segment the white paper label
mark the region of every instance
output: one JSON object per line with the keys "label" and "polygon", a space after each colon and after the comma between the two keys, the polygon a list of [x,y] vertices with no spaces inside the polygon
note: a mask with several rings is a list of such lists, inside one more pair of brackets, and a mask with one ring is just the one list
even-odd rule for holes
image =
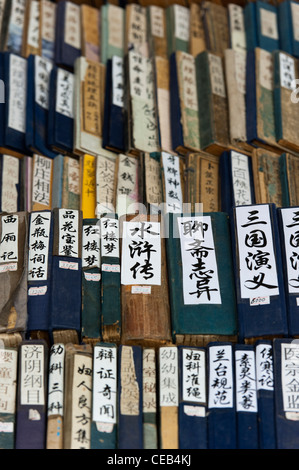
{"label": "white paper label", "polygon": [[111,218],[107,217],[102,217],[100,220],[101,226],[100,224],[101,230],[100,228],[101,236],[101,254],[102,258],[105,257],[112,257],[119,258],[119,223],[118,219]]}
{"label": "white paper label", "polygon": [[120,273],[120,265],[114,265],[106,264],[102,264],[102,271],[105,272],[111,272]]}
{"label": "white paper label", "polygon": [[112,154],[110,159],[110,156],[98,155],[96,165],[96,192],[97,204],[96,211],[97,217],[101,217],[101,215],[114,212],[115,198],[115,178],[116,158],[117,158],[116,154]]}
{"label": "white paper label", "polygon": [[47,286],[41,286],[39,287],[30,287],[28,290],[28,295],[30,296],[34,296],[45,295],[47,291]]}
{"label": "white paper label", "polygon": [[1,204],[1,208],[2,212],[8,212],[10,213],[17,212],[18,208],[18,193],[17,186],[19,183],[19,165],[20,161],[19,158],[7,155],[2,155],[2,171]]}
{"label": "white paper label", "polygon": [[80,5],[77,5],[71,2],[66,2],[65,19],[65,35],[64,39],[65,43],[77,49],[81,49],[81,16]]}
{"label": "white paper label", "polygon": [[218,345],[209,347],[209,408],[232,408],[234,403],[234,392],[232,366],[232,347],[229,345]]}
{"label": "white paper label", "polygon": [[130,157],[126,155],[121,154],[117,156],[119,160],[117,180],[116,211],[119,217],[125,214],[131,213],[135,213],[138,207],[138,160],[134,157]]}
{"label": "white paper label", "polygon": [[60,259],[59,264],[59,268],[62,269],[73,270],[77,271],[79,268],[78,263],[74,262],[61,261]]}
{"label": "white paper label", "polygon": [[11,214],[2,216],[1,225],[2,229],[1,233],[0,250],[0,263],[3,262],[9,263],[10,262],[18,262],[18,215],[14,214]]}
{"label": "white paper label", "polygon": [[122,57],[113,56],[112,59],[112,100],[114,106],[123,107],[124,103],[124,72],[123,68],[124,66]]}
{"label": "white paper label", "polygon": [[124,23],[124,9],[116,5],[111,4],[107,3],[108,11],[108,44],[113,46],[122,50],[123,48]]}
{"label": "white paper label", "polygon": [[197,85],[196,84],[196,74],[195,61],[194,57],[190,54],[186,53],[181,53],[181,59],[180,66],[182,71],[181,76],[183,83],[182,82],[183,88],[183,97],[184,105],[188,108],[194,111],[198,111]]}
{"label": "white paper label", "polygon": [[268,296],[262,296],[260,297],[256,297],[250,298],[250,306],[259,305],[263,305],[270,304],[270,297]]}
{"label": "white paper label", "polygon": [[161,7],[154,5],[150,5],[149,8],[150,14],[151,32],[152,36],[156,37],[163,38],[165,34],[164,27],[164,9]]}
{"label": "white paper label", "polygon": [[154,90],[152,78],[153,71],[152,68],[152,60],[134,51],[129,51],[129,69],[130,87],[130,91],[131,97],[138,98],[145,101],[153,99],[154,95]]}
{"label": "white paper label", "polygon": [[180,161],[179,156],[172,155],[166,152],[162,152],[162,158],[164,174],[164,178],[166,201],[166,206],[167,212],[177,213],[181,213],[183,205],[182,190],[180,171]]}
{"label": "white paper label", "polygon": [[273,92],[273,57],[271,53],[263,49],[259,49],[260,53],[259,74],[259,81],[261,86]]}
{"label": "white paper label", "polygon": [[51,212],[32,212],[29,231],[29,243],[28,266],[28,281],[39,280],[47,281],[48,276],[48,266],[49,246],[50,234],[51,216]]}
{"label": "white paper label", "polygon": [[78,258],[79,256],[79,213],[77,210],[61,209],[59,211],[59,256],[73,257]]}
{"label": "white paper label", "polygon": [[17,263],[12,263],[8,264],[0,265],[0,273],[10,272],[17,271]]}
{"label": "white paper label", "polygon": [[84,276],[87,281],[98,282],[99,282],[101,278],[101,274],[99,273],[94,273],[84,272]]}
{"label": "white paper label", "polygon": [[68,161],[67,169],[68,185],[68,190],[74,194],[79,195],[80,193],[80,166],[78,161],[74,158],[69,158]]}
{"label": "white paper label", "polygon": [[175,4],[173,5],[174,11],[174,34],[177,39],[179,39],[183,41],[189,41],[190,33],[190,12],[189,8],[186,7],[181,5]]}
{"label": "white paper label", "polygon": [[257,390],[265,390],[274,391],[273,361],[273,348],[271,344],[263,343],[265,344],[261,343],[256,346],[256,364],[257,386]]}
{"label": "white paper label", "polygon": [[93,373],[93,421],[105,423],[116,423],[117,417],[117,352],[116,347],[94,346]]}
{"label": "white paper label", "polygon": [[[8,413],[14,414],[16,409],[16,398],[17,376],[17,356],[18,354],[16,350],[6,349],[0,349],[0,415],[4,413],[10,414]],[[9,432],[10,426],[11,423],[6,423],[7,428],[3,427],[1,432]],[[5,423],[1,423],[1,424],[5,426]]]}
{"label": "white paper label", "polygon": [[92,373],[93,362],[92,357],[82,354],[75,354],[74,358],[73,373],[73,379],[72,390],[68,398],[72,406],[71,411],[71,420],[72,424],[70,432],[71,432],[71,440],[70,449],[90,449],[91,433],[91,426],[90,426],[92,415],[92,383],[93,371]]}
{"label": "white paper label", "polygon": [[299,374],[299,344],[293,343],[281,343],[281,375],[283,403],[283,408],[285,413],[299,412],[299,391],[297,386]]}
{"label": "white paper label", "polygon": [[229,22],[231,38],[231,48],[235,50],[246,50],[246,36],[244,24],[244,18],[243,7],[239,5],[235,4],[229,4],[228,6]]}
{"label": "white paper label", "polygon": [[254,351],[246,350],[235,350],[235,364],[236,386],[236,407],[237,411],[252,412],[257,412],[257,403],[256,380],[255,359],[255,355]]}
{"label": "white paper label", "polygon": [[209,65],[211,84],[212,93],[221,97],[225,98],[226,96],[226,91],[224,77],[222,61],[222,58],[213,54],[209,53],[208,57],[209,59]]}
{"label": "white paper label", "polygon": [[241,298],[249,299],[255,297],[274,296],[279,294],[277,271],[274,250],[269,205],[264,205],[244,206],[240,206],[235,209],[238,242],[239,266]]}
{"label": "white paper label", "polygon": [[156,370],[155,349],[145,348],[143,350],[143,362],[142,360],[143,368],[143,413],[155,413],[157,408],[156,407],[157,403],[156,402]]}
{"label": "white paper label", "polygon": [[12,53],[9,60],[10,61],[9,82],[9,90],[10,90],[8,103],[9,107],[8,123],[8,127],[25,134],[26,126],[26,104],[27,70],[27,60]]}
{"label": "white paper label", "polygon": [[199,304],[221,304],[221,297],[215,248],[212,225],[212,221],[210,216],[193,216],[188,217],[178,217],[178,226],[180,237],[181,253],[183,273],[183,283],[184,305]]}
{"label": "white paper label", "polygon": [[161,285],[161,247],[160,222],[149,222],[145,221],[139,222],[124,222],[123,224],[122,252],[121,273],[121,283],[124,285]]}
{"label": "white paper label", "polygon": [[132,286],[131,289],[131,293],[134,294],[151,294],[151,286]]}
{"label": "white paper label", "polygon": [[244,95],[245,95],[246,91],[246,68],[247,52],[245,51],[237,50],[234,55],[235,57],[235,74],[238,90],[238,91]]}
{"label": "white paper label", "polygon": [[121,390],[120,401],[119,405],[121,414],[129,416],[138,416],[140,413],[140,398],[141,400],[139,382],[138,384],[135,366],[133,349],[131,346],[127,346],[123,345],[121,352],[121,365],[120,382]]}
{"label": "white paper label", "polygon": [[60,68],[58,69],[57,78],[56,105],[56,112],[61,114],[70,118],[74,117],[73,111],[74,89],[74,74]]}
{"label": "white paper label", "polygon": [[274,12],[261,8],[260,11],[261,29],[261,33],[262,35],[274,40],[278,40],[279,36],[278,35],[277,16],[276,12]]}
{"label": "white paper label", "polygon": [[83,225],[82,248],[82,268],[91,267],[96,267],[100,268],[100,258],[101,260],[100,249],[101,244],[100,235],[100,221],[99,224],[93,225]]}
{"label": "white paper label", "polygon": [[290,90],[294,90],[296,88],[296,84],[295,79],[296,81],[295,68],[295,63],[294,58],[284,53],[280,53],[279,55],[280,71],[280,86],[284,88],[286,88]]}
{"label": "white paper label", "polygon": [[200,403],[206,403],[206,366],[205,351],[196,349],[183,348],[182,351],[182,371],[183,375],[182,379],[183,383],[183,392],[182,390],[183,401],[187,402]]}
{"label": "white paper label", "polygon": [[184,405],[184,412],[187,416],[204,417],[206,416],[206,411],[204,407],[202,406],[198,406]]}
{"label": "white paper label", "polygon": [[[41,24],[41,33],[42,39],[51,42],[55,42],[55,36],[56,14],[56,5],[51,1],[45,0],[41,0],[42,23]],[[44,55],[44,51],[43,53],[42,55]]]}
{"label": "white paper label", "polygon": [[299,4],[291,1],[290,4],[291,8],[291,12],[293,31],[293,36],[295,41],[299,41]]}
{"label": "white paper label", "polygon": [[52,345],[50,350],[49,365],[48,393],[48,397],[47,410],[48,416],[58,415],[63,416],[64,412],[64,390],[65,352],[65,348],[64,344],[58,343]]}
{"label": "white paper label", "polygon": [[32,0],[30,6],[30,12],[28,28],[27,42],[29,46],[38,49],[39,47],[40,22],[40,2],[36,0]]}
{"label": "white paper label", "polygon": [[178,372],[178,352],[177,347],[159,347],[159,401],[160,407],[167,406],[178,406],[179,395]]}
{"label": "white paper label", "polygon": [[291,294],[295,293],[299,293],[299,210],[296,210],[296,208],[282,208],[281,211],[283,226],[284,239],[285,251],[284,256],[286,261],[287,269],[287,280],[288,292]]}
{"label": "white paper label", "polygon": [[26,344],[21,346],[20,350],[21,358],[21,371],[19,379],[20,383],[21,395],[20,401],[21,405],[45,405],[44,386],[44,346],[37,344]]}
{"label": "white paper label", "polygon": [[35,100],[38,105],[47,110],[49,109],[49,96],[50,76],[53,66],[53,62],[50,60],[43,57],[35,56]]}
{"label": "white paper label", "polygon": [[249,157],[238,152],[232,151],[231,154],[231,159],[232,175],[234,198],[235,202],[234,206],[249,205],[253,203],[252,199],[251,194],[249,172],[249,166],[248,161]]}
{"label": "white paper label", "polygon": [[40,204],[46,206],[47,208],[50,206],[51,196],[51,177],[52,173],[53,159],[39,155],[34,154],[33,159],[33,163],[32,188],[32,202]]}

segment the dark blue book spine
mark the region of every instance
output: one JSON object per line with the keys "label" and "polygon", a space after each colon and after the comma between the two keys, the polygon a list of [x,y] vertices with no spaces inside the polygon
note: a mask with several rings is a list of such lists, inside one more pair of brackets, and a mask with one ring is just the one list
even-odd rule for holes
{"label": "dark blue book spine", "polygon": [[0,147],[4,147],[4,134],[5,128],[4,124],[5,120],[5,103],[7,100],[7,92],[5,84],[4,65],[4,54],[6,53],[0,52],[0,82],[1,86],[0,93],[0,121],[2,124],[0,127]]}
{"label": "dark blue book spine", "polygon": [[175,53],[172,53],[169,60],[170,74],[170,109],[171,125],[172,147],[175,151],[179,146],[183,146],[184,144],[183,132],[181,118],[180,99],[179,90],[177,70],[176,55]]}
{"label": "dark blue book spine", "polygon": [[34,133],[35,125],[34,102],[35,98],[34,87],[34,68],[35,58],[33,55],[29,55],[27,62],[27,94],[26,101],[27,105],[26,107],[27,111],[26,116],[26,135],[25,140],[27,149],[31,152],[34,148]]}
{"label": "dark blue book spine", "polygon": [[[272,52],[280,48],[279,34],[278,19],[278,14],[276,6],[271,4],[258,0],[256,2],[256,19],[257,23],[258,43],[258,47],[259,47],[267,51]],[[262,10],[266,11],[269,14],[271,14],[271,23],[265,25],[268,35],[264,34],[264,28],[262,24]]]}
{"label": "dark blue book spine", "polygon": [[245,6],[244,11],[244,21],[246,36],[246,40],[247,52],[252,51],[258,46],[257,22],[256,19],[256,6],[255,2],[250,2]]}
{"label": "dark blue book spine", "polygon": [[291,1],[287,0],[278,4],[278,23],[280,42],[280,48],[284,51],[294,56],[294,45],[293,34],[294,34],[293,30],[291,8]]}
{"label": "dark blue book spine", "polygon": [[[246,65],[246,94],[245,98],[246,106],[246,127],[247,139],[248,143],[252,143],[257,137],[257,122],[256,99],[256,86],[255,63],[255,50],[248,50],[247,54]],[[248,6],[254,5],[251,2]]]}
{"label": "dark blue book spine", "polygon": [[[65,38],[66,24],[65,25],[66,15],[67,3],[70,3],[76,7],[79,5],[63,0],[61,0],[57,6],[57,10],[56,15],[59,28],[56,26],[57,35],[56,36],[56,43],[57,47],[55,49],[55,63],[69,70],[73,71],[74,65],[76,59],[81,56],[81,48],[77,48],[65,42]],[[71,26],[79,27],[81,25],[73,24]],[[73,33],[76,34],[76,32]],[[80,34],[80,32],[77,33]]]}

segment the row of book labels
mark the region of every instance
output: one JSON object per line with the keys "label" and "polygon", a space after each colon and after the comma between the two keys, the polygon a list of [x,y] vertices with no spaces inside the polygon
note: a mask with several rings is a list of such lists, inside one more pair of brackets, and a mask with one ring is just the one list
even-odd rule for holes
{"label": "row of book labels", "polygon": [[250,2],[244,7],[232,3],[225,6],[206,1],[188,6],[173,4],[166,7],[151,5],[146,7],[134,3],[121,6],[107,3],[98,8],[87,5],[79,5],[69,1],[0,0],[0,114],[1,118],[0,147],[20,155],[26,155],[35,152],[51,158],[60,153],[89,154],[130,153],[167,151],[185,154],[190,151],[204,151],[217,155],[234,146],[251,152],[256,145],[279,151],[286,150],[299,154],[297,124],[299,116],[298,96],[299,16],[299,3],[287,0],[276,6],[260,1]]}
{"label": "row of book labels", "polygon": [[43,340],[23,341],[18,348],[0,348],[0,369],[1,399],[0,422],[0,448],[5,449],[234,449],[299,449],[298,396],[298,375],[299,345],[297,340],[277,338],[272,341],[268,340],[257,341],[254,345],[234,344],[227,342],[211,342],[205,347],[190,347],[170,345],[157,348],[125,345],[116,346],[112,343],[98,343],[93,346],[56,343],[49,349]]}

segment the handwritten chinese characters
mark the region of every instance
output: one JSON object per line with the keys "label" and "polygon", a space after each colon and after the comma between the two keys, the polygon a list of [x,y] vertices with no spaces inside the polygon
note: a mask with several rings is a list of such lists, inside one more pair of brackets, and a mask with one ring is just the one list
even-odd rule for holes
{"label": "handwritten chinese characters", "polygon": [[281,212],[283,224],[285,253],[284,254],[286,259],[287,271],[287,284],[289,293],[299,293],[299,209],[294,207],[295,208],[282,208]]}
{"label": "handwritten chinese characters", "polygon": [[42,49],[41,51],[41,55],[51,60],[54,60],[54,50],[55,38],[56,16],[56,9],[57,5],[49,0],[41,0],[40,10],[41,22],[41,45]]}
{"label": "handwritten chinese characters", "polygon": [[51,212],[46,211],[44,212],[32,212],[31,215],[29,235],[29,245],[28,268],[28,281],[38,280],[42,280],[46,281],[48,276],[48,261],[50,237],[51,217]]}
{"label": "handwritten chinese characters", "polygon": [[164,176],[164,181],[166,201],[167,212],[171,212],[174,213],[178,212],[182,212],[182,206],[183,202],[182,193],[181,177],[180,172],[180,161],[179,156],[173,155],[162,151],[162,157]]}
{"label": "handwritten chinese characters", "polygon": [[21,375],[20,379],[21,397],[21,405],[45,405],[45,391],[44,387],[45,383],[44,370],[44,355],[45,353],[43,344],[25,344],[20,347],[21,361]]}
{"label": "handwritten chinese characters", "polygon": [[294,58],[284,53],[280,53],[279,55],[280,75],[280,81],[281,87],[286,88],[290,90],[294,90],[296,88],[296,84],[295,79],[297,78],[295,72],[295,63]]}
{"label": "handwritten chinese characters", "polygon": [[186,305],[191,304],[221,304],[221,298],[217,264],[212,226],[212,221],[210,216],[196,216],[192,217],[178,217],[178,226],[180,237],[181,252],[183,272],[183,282],[184,302]]}
{"label": "handwritten chinese characters", "polygon": [[32,203],[35,204],[35,203],[41,205],[46,207],[44,208],[50,208],[51,198],[51,180],[52,172],[53,160],[44,156],[35,154],[33,158],[33,162],[32,189]]}
{"label": "handwritten chinese characters", "polygon": [[1,196],[1,211],[10,213],[17,212],[18,208],[18,193],[17,189],[19,182],[19,166],[20,160],[16,157],[8,155],[2,155],[2,173]]}
{"label": "handwritten chinese characters", "polygon": [[63,416],[64,414],[64,369],[65,349],[64,344],[56,343],[51,346],[50,352],[49,367],[48,394],[48,405],[47,403],[48,416],[58,415]]}
{"label": "handwritten chinese characters", "polygon": [[237,411],[253,412],[257,412],[256,374],[255,365],[255,355],[254,351],[250,350],[238,350],[238,348],[235,352],[235,363],[236,385],[236,403]]}
{"label": "handwritten chinese characters", "polygon": [[160,222],[149,222],[145,221],[139,222],[123,222],[122,264],[121,277],[121,281],[123,285],[161,285],[161,245]]}
{"label": "handwritten chinese characters", "polygon": [[119,258],[119,223],[118,219],[103,217],[101,220],[101,257],[114,257]]}
{"label": "handwritten chinese characters", "polygon": [[49,96],[50,78],[50,74],[52,70],[53,66],[53,62],[50,60],[43,57],[35,56],[35,99],[36,103],[44,109],[47,110],[49,109]]}
{"label": "handwritten chinese characters", "polygon": [[182,378],[183,386],[183,401],[187,402],[198,403],[202,403],[202,404],[206,402],[206,365],[205,352],[204,350],[184,348],[182,351],[182,368],[183,380]]}
{"label": "handwritten chinese characters", "polygon": [[118,217],[128,213],[135,213],[135,208],[137,208],[138,200],[138,171],[139,173],[138,159],[134,157],[130,157],[126,155],[120,154],[118,157],[117,192],[117,198],[116,202],[117,208],[116,212],[118,215]]}
{"label": "handwritten chinese characters", "polygon": [[[17,374],[17,351],[12,349],[0,349],[0,413],[14,413],[16,404],[15,400],[16,396]],[[11,423],[7,423],[8,426]],[[1,424],[4,426],[4,423]],[[0,431],[2,431],[1,427]]]}
{"label": "handwritten chinese characters", "polygon": [[117,350],[115,347],[95,346],[94,349],[93,376],[93,413],[92,420],[98,423],[106,423],[115,424],[117,420]]}
{"label": "handwritten chinese characters", "polygon": [[79,254],[79,211],[75,210],[61,209],[59,211],[59,255],[61,256],[77,258],[80,257]]}
{"label": "handwritten chinese characters", "polygon": [[231,151],[231,162],[233,187],[235,206],[245,205],[249,205],[253,203],[251,195],[248,160],[247,156],[234,151]]}
{"label": "handwritten chinese characters", "polygon": [[81,49],[81,24],[80,5],[77,5],[72,2],[66,1],[65,19],[64,33],[65,33],[64,39],[65,43],[77,49]]}
{"label": "handwritten chinese characters", "polygon": [[256,364],[257,386],[258,390],[264,389],[265,390],[274,391],[273,361],[273,348],[271,344],[261,343],[256,346]]}
{"label": "handwritten chinese characters", "polygon": [[28,29],[27,42],[29,46],[38,50],[39,49],[40,29],[40,2],[36,0],[32,0],[30,6],[30,12]]}
{"label": "handwritten chinese characters", "polygon": [[229,22],[230,26],[231,36],[232,49],[239,51],[243,51],[246,50],[246,39],[244,21],[244,17],[243,8],[239,5],[232,3],[228,5]]}
{"label": "handwritten chinese characters", "polygon": [[85,66],[85,77],[82,85],[83,97],[83,104],[82,102],[83,110],[83,128],[85,132],[98,136],[101,135],[101,98],[101,69],[100,64],[86,59]]}
{"label": "handwritten chinese characters", "polygon": [[8,126],[13,129],[19,132],[25,133],[26,127],[26,95],[27,73],[27,60],[14,54],[11,54],[9,60],[10,64],[9,81],[9,97],[8,104],[9,108],[8,121]]}
{"label": "handwritten chinese characters", "polygon": [[295,343],[281,343],[281,376],[282,386],[283,404],[283,408],[286,413],[295,412],[299,412],[298,385],[299,363],[299,345]]}
{"label": "handwritten chinese characters", "polygon": [[1,230],[0,253],[0,263],[8,263],[11,267],[6,269],[14,270],[13,271],[17,270],[18,254],[18,240],[19,216],[16,214],[11,214],[7,215],[2,215],[1,220]]}
{"label": "handwritten chinese characters", "polygon": [[121,355],[121,363],[120,384],[121,388],[120,401],[120,413],[124,415],[133,416],[138,416],[140,407],[140,392],[139,385],[137,379],[134,361],[133,352],[133,348],[129,346],[122,346]]}
{"label": "handwritten chinese characters", "polygon": [[98,155],[96,163],[96,197],[97,201],[96,210],[96,214],[99,218],[102,213],[106,213],[113,212],[115,206],[114,202],[115,196],[115,178],[116,158],[108,157],[102,155]]}
{"label": "handwritten chinese characters", "polygon": [[123,107],[124,103],[124,70],[123,57],[113,56],[112,59],[112,85],[113,83],[112,97],[113,105],[120,107]]}
{"label": "handwritten chinese characters", "polygon": [[229,345],[217,345],[209,347],[209,408],[232,408],[234,404],[233,368],[232,361],[232,347]]}
{"label": "handwritten chinese characters", "polygon": [[268,204],[263,205],[245,206],[240,206],[235,209],[238,244],[240,275],[240,282],[241,298],[251,298],[279,295],[279,290],[276,263],[273,241],[270,209]]}
{"label": "handwritten chinese characters", "polygon": [[100,250],[101,246],[100,235],[100,223],[88,225],[84,224],[83,226],[82,245],[82,267],[85,268],[96,267],[100,268]]}
{"label": "handwritten chinese characters", "polygon": [[61,114],[70,118],[74,118],[73,111],[73,104],[74,82],[74,74],[60,68],[59,67],[57,74],[57,80],[56,103],[56,112]]}
{"label": "handwritten chinese characters", "polygon": [[145,348],[143,350],[143,413],[156,413],[156,368],[155,349]]}
{"label": "handwritten chinese characters", "polygon": [[178,390],[179,390],[178,377],[178,351],[176,347],[170,347],[161,347],[159,350],[159,401],[160,407],[169,406],[178,406],[179,395]]}

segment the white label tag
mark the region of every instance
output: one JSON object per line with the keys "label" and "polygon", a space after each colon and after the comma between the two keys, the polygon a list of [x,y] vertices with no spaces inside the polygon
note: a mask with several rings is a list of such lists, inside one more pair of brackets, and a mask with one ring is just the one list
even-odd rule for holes
{"label": "white label tag", "polygon": [[12,262],[17,263],[18,259],[18,223],[19,217],[15,214],[10,214],[8,215],[2,215],[1,227],[2,227],[1,235],[0,248],[0,262],[6,262],[6,266]]}
{"label": "white label tag", "polygon": [[273,349],[272,345],[265,343],[265,344],[261,343],[256,346],[256,364],[257,386],[257,390],[265,390],[274,391],[273,361]]}
{"label": "white label tag", "polygon": [[51,212],[32,212],[29,231],[29,244],[28,267],[28,281],[38,280],[42,280],[46,281],[48,277],[48,266],[49,246],[51,219]]}
{"label": "white label tag", "polygon": [[58,415],[63,416],[64,412],[64,390],[65,352],[65,348],[64,344],[58,343],[52,345],[50,350],[49,365],[48,393],[48,397],[47,410],[48,416]]}
{"label": "white label tag", "polygon": [[93,371],[93,421],[112,424],[116,423],[117,417],[117,351],[115,347],[95,346],[94,348]]}
{"label": "white label tag", "polygon": [[57,74],[57,80],[56,103],[56,112],[72,119],[74,116],[73,112],[74,90],[74,74],[60,68],[59,67]]}
{"label": "white label tag", "polygon": [[229,20],[231,39],[231,48],[235,50],[246,50],[246,35],[244,23],[244,14],[242,5],[233,4],[229,4],[228,7]]}
{"label": "white label tag", "polygon": [[71,2],[66,2],[65,19],[65,35],[64,39],[65,43],[77,49],[81,49],[81,14],[80,5],[77,5]]}
{"label": "white label tag", "polygon": [[40,2],[35,0],[32,0],[30,6],[30,13],[28,29],[27,41],[30,46],[35,48],[39,48],[40,20]]}
{"label": "white label tag", "polygon": [[280,53],[279,55],[280,71],[280,83],[281,87],[286,88],[290,90],[294,90],[296,88],[296,84],[295,79],[296,79],[295,70],[295,63],[294,58],[284,53]]}
{"label": "white label tag", "polygon": [[284,255],[286,261],[287,269],[287,281],[288,291],[290,294],[299,293],[299,223],[299,212],[294,208],[282,208],[281,211],[283,226],[285,252]]}
{"label": "white label tag", "polygon": [[2,212],[12,213],[17,212],[18,208],[18,195],[19,175],[20,159],[9,155],[2,155],[2,174],[1,197],[1,208]]}
{"label": "white label tag", "polygon": [[45,405],[44,380],[44,346],[37,344],[25,344],[20,347],[21,361],[21,371],[19,379],[21,394],[20,401],[21,405]]}
{"label": "white label tag", "polygon": [[174,32],[175,37],[183,41],[189,41],[190,33],[190,12],[189,8],[186,7],[181,5],[175,4],[173,5],[174,11],[174,23],[175,27]]}
{"label": "white label tag", "polygon": [[198,111],[198,105],[197,90],[196,77],[195,58],[190,54],[181,52],[181,60],[180,64],[181,72],[180,76],[183,82],[183,97],[184,105],[188,108],[194,111]]}
{"label": "white label tag", "polygon": [[18,132],[25,133],[26,129],[26,106],[27,96],[26,92],[27,86],[27,60],[12,53],[9,60],[10,64],[9,79],[9,91],[10,89],[8,104],[9,108],[8,121],[8,126]]}
{"label": "white label tag", "polygon": [[0,273],[10,272],[17,271],[17,263],[9,263],[11,264],[1,265],[0,266]]}
{"label": "white label tag", "polygon": [[84,276],[87,281],[99,282],[101,278],[101,274],[99,273],[92,273],[84,272]]}
{"label": "white label tag", "polygon": [[161,7],[155,5],[151,5],[149,6],[151,25],[151,34],[156,37],[163,38],[165,33],[164,28],[164,9]]}
{"label": "white label tag", "polygon": [[[17,377],[17,361],[18,353],[16,350],[6,349],[0,349],[0,389],[1,393],[0,408],[0,415],[9,413],[14,414],[16,410],[16,399]],[[12,432],[11,427],[11,423],[7,423],[1,422],[0,432]]]}
{"label": "white label tag", "polygon": [[255,355],[254,351],[246,350],[235,350],[235,364],[236,386],[236,406],[237,412],[241,411],[248,412],[257,412],[257,404],[256,381],[255,359]]}
{"label": "white label tag", "polygon": [[59,261],[59,268],[63,269],[72,270],[78,271],[77,270],[79,269],[78,265],[79,264],[75,262]]}
{"label": "white label tag", "polygon": [[179,156],[172,155],[166,152],[162,152],[162,158],[164,174],[164,179],[166,200],[166,204],[167,212],[176,213],[181,213],[182,211],[183,204],[182,189],[180,173],[180,161]]}
{"label": "white label tag", "polygon": [[47,286],[41,286],[39,287],[30,287],[28,291],[28,295],[30,296],[34,296],[45,295],[47,291]]}
{"label": "white label tag", "polygon": [[151,286],[132,286],[131,289],[131,293],[134,294],[151,294]]}
{"label": "white label tag", "polygon": [[179,396],[178,369],[178,352],[177,347],[161,347],[159,350],[159,394],[159,403],[160,407],[169,406],[178,406]]}
{"label": "white label tag", "polygon": [[274,40],[278,40],[279,36],[278,37],[277,15],[275,12],[270,11],[263,8],[260,9],[261,29],[261,33],[262,35]]}
{"label": "white label tag", "polygon": [[249,299],[250,301],[250,306],[261,305],[271,304],[270,303],[270,297],[268,296],[264,296],[260,297],[254,297]]}
{"label": "white label tag", "polygon": [[155,349],[147,348],[143,348],[143,359],[142,363],[143,367],[143,413],[155,413],[157,410],[157,397],[156,393],[157,389],[156,384],[156,356]]}
{"label": "white label tag", "polygon": [[210,346],[209,349],[209,408],[232,408],[234,403],[234,391],[232,365],[232,347],[229,345]]}
{"label": "white label tag", "polygon": [[35,100],[38,105],[47,110],[49,109],[49,94],[50,76],[53,66],[53,61],[49,60],[44,57],[35,56]]}
{"label": "white label tag", "polygon": [[113,265],[107,264],[103,264],[102,267],[102,271],[107,272],[111,272],[120,273],[120,265]]}
{"label": "white label tag", "polygon": [[298,403],[299,401],[299,391],[296,385],[298,381],[299,375],[299,344],[289,343],[281,343],[281,380],[282,386],[283,406],[284,412],[294,413],[299,411]]}
{"label": "white label tag", "polygon": [[59,255],[62,256],[72,257],[79,258],[79,213],[77,210],[59,209]]}
{"label": "white label tag", "polygon": [[119,258],[119,223],[118,219],[111,218],[107,217],[104,217],[100,219],[101,221],[101,254],[102,258],[105,257],[112,257]]}
{"label": "white label tag", "polygon": [[123,107],[124,103],[124,81],[123,58],[121,57],[113,56],[112,59],[112,101],[114,106]]}
{"label": "white label tag", "polygon": [[100,249],[101,244],[100,235],[100,221],[99,224],[93,225],[83,225],[82,246],[82,268],[91,267],[96,267],[100,268],[100,258],[101,260]]}
{"label": "white label tag", "polygon": [[182,390],[183,401],[187,402],[200,403],[206,403],[206,366],[205,351],[196,349],[183,348],[182,351],[182,370],[183,392]]}
{"label": "white label tag", "polygon": [[206,411],[204,407],[202,406],[198,406],[184,405],[184,412],[187,416],[204,417],[206,416]]}
{"label": "white label tag", "polygon": [[248,161],[249,157],[238,152],[232,151],[231,154],[231,161],[232,173],[233,187],[235,206],[248,205],[252,204],[252,201],[250,185],[249,169],[249,165]]}

